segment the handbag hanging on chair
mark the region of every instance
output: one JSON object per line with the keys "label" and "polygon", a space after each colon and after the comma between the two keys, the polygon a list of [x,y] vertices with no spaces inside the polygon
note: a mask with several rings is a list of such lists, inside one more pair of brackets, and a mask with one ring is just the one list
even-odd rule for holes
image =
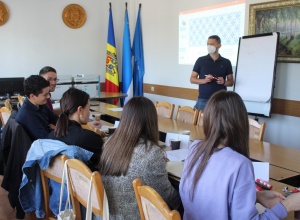
{"label": "handbag hanging on chair", "polygon": [[[62,177],[61,189],[60,193],[59,212],[59,213],[57,217],[58,220],[75,220],[75,216],[76,217],[73,209],[71,208],[70,199],[69,182],[68,177],[67,160],[64,165],[64,169]],[[62,212],[61,210],[62,202],[64,191],[65,182],[66,182],[67,190],[67,198],[65,206],[65,208]]]}
{"label": "handbag hanging on chair", "polygon": [[[68,171],[67,166],[68,160],[67,160],[64,165],[64,170],[62,180],[60,196],[59,211],[59,213],[57,217],[58,220],[75,220],[76,215],[75,215],[74,211],[71,207],[70,200],[70,193],[69,189],[70,187],[68,177]],[[86,215],[85,219],[87,220],[91,220],[92,218],[92,212],[91,195],[93,184],[92,177],[91,177],[89,185],[89,190],[88,194],[86,211]],[[109,220],[109,209],[108,202],[105,190],[104,188],[103,210],[102,220]],[[64,190],[65,181],[66,181],[67,189],[67,198],[66,202],[65,209],[64,211],[61,211],[62,201]]]}

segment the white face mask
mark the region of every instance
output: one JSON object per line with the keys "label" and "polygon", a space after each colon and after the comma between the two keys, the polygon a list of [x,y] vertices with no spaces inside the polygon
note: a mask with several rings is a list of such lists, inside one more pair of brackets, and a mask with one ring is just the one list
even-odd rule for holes
{"label": "white face mask", "polygon": [[216,52],[216,47],[212,45],[207,45],[207,49],[209,54],[212,54]]}

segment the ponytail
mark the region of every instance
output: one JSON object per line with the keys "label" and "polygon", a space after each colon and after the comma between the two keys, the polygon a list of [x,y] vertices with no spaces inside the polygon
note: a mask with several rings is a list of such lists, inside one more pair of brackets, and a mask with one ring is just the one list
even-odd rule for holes
{"label": "ponytail", "polygon": [[58,138],[66,136],[68,134],[69,122],[69,117],[67,113],[65,112],[63,112],[59,117],[58,122],[57,120],[56,128],[54,132],[54,136]]}

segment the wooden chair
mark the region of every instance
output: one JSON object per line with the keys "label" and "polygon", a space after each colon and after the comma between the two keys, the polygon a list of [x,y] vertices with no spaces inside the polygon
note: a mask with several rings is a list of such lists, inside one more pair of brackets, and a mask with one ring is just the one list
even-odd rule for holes
{"label": "wooden chair", "polygon": [[263,141],[264,133],[266,125],[265,121],[264,123],[263,121],[260,125],[256,120],[249,118],[249,138],[254,139],[256,139],[260,141]]}
{"label": "wooden chair", "polygon": [[141,220],[156,220],[158,219],[163,220],[161,219],[170,220],[180,220],[181,218],[179,212],[176,210],[170,210],[168,206],[162,198],[154,189],[149,186],[143,186],[141,180],[137,178],[132,182],[133,186],[141,217]]}
{"label": "wooden chair", "polygon": [[12,107],[10,99],[6,99],[4,103],[4,106],[10,110],[11,112],[13,110]]}
{"label": "wooden chair", "polygon": [[[77,159],[70,159],[65,163],[67,163],[68,175],[70,187],[71,192],[70,193],[72,201],[74,211],[76,216],[76,220],[80,220],[81,218],[80,204],[86,208],[87,204],[88,194],[90,185],[90,181],[92,181],[91,201],[92,209],[92,213],[93,213],[102,217],[109,212],[104,210],[106,209],[105,202],[106,197],[104,187],[101,178],[100,173],[97,171],[92,172],[83,162]],[[108,208],[108,203],[107,206]]]}
{"label": "wooden chair", "polygon": [[197,125],[199,126],[203,126],[203,114],[204,116],[203,110],[200,110],[198,114]]}
{"label": "wooden chair", "polygon": [[12,110],[8,109],[10,108],[5,107],[1,107],[0,110],[0,115],[2,126],[4,126],[7,122],[11,114]]}
{"label": "wooden chair", "polygon": [[19,107],[21,107],[23,105],[24,101],[25,100],[23,96],[19,95],[18,94],[18,99]]}
{"label": "wooden chair", "polygon": [[49,200],[50,198],[49,193],[49,189],[48,180],[50,179],[56,182],[61,183],[62,183],[62,176],[64,168],[64,165],[65,161],[69,158],[65,155],[60,155],[60,154],[55,157],[52,160],[49,167],[45,170],[40,169],[41,181],[42,182],[43,196],[44,203],[45,217],[42,219],[52,220],[57,219],[53,214],[49,207]]}
{"label": "wooden chair", "polygon": [[104,137],[104,134],[98,129],[93,127],[88,124],[84,125],[81,125],[81,127],[87,130],[89,130],[94,132],[102,137]]}
{"label": "wooden chair", "polygon": [[196,109],[194,109],[188,106],[183,106],[182,108],[179,104],[176,117],[176,120],[191,124],[196,125],[197,121],[198,114],[198,110]]}
{"label": "wooden chair", "polygon": [[171,104],[167,102],[155,102],[155,106],[157,111],[158,116],[166,118],[172,119],[175,106],[174,104]]}

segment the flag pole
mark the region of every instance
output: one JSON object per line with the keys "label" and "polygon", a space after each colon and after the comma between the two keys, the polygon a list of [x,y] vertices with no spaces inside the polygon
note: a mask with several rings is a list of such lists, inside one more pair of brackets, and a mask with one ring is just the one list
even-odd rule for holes
{"label": "flag pole", "polygon": [[125,3],[125,7],[126,5],[125,12],[124,25],[123,34],[123,38],[122,59],[122,92],[127,94],[128,96],[125,98],[121,99],[122,103],[121,102],[122,106],[133,96],[132,79],[132,57],[131,48],[130,31],[129,24],[128,11],[127,7],[128,3],[126,1]]}

